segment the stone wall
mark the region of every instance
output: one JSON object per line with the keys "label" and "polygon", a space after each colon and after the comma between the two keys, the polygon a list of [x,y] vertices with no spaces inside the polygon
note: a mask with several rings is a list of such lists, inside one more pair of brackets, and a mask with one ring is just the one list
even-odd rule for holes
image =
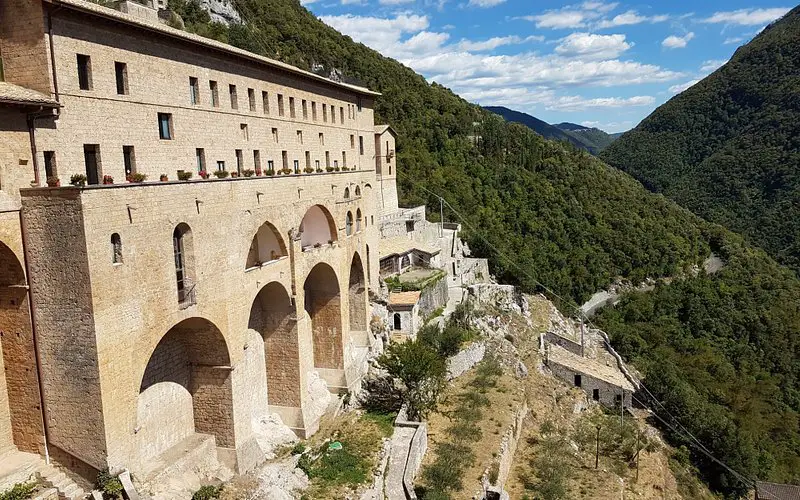
{"label": "stone wall", "polygon": [[423,318],[429,315],[438,308],[445,306],[448,300],[448,285],[446,276],[444,276],[433,285],[422,290],[418,303],[419,313]]}
{"label": "stone wall", "polygon": [[448,379],[456,378],[483,360],[485,353],[486,345],[483,341],[478,342],[474,342],[457,354],[448,358],[447,363]]}
{"label": "stone wall", "polygon": [[[523,403],[523,406],[516,411],[515,416],[510,428],[504,434],[497,457],[494,463],[496,464],[498,473],[497,478],[492,485],[498,490],[502,490],[509,476],[514,461],[514,457],[518,443],[522,433],[524,419],[526,418],[528,411],[527,403]],[[489,483],[488,478],[485,478],[485,483]]]}
{"label": "stone wall", "polygon": [[50,73],[47,48],[44,35],[44,16],[41,3],[37,1],[25,0],[4,0],[0,5],[0,51],[3,57],[3,65],[5,81],[36,90],[48,96],[51,90],[50,81]]}
{"label": "stone wall", "polygon": [[543,334],[545,338],[544,339],[547,343],[554,344],[560,346],[569,351],[579,356],[584,356],[584,350],[581,344],[565,338],[555,333],[551,332],[547,332]]}
{"label": "stone wall", "polygon": [[552,360],[548,360],[547,365],[553,375],[574,387],[575,381],[575,375],[581,375],[581,385],[580,389],[586,393],[588,398],[593,399],[593,390],[598,390],[599,402],[605,406],[613,408],[619,408],[618,396],[623,395],[624,400],[623,405],[628,408],[631,404],[631,399],[632,393],[613,384],[605,381],[583,372],[579,372],[558,363]]}
{"label": "stone wall", "polygon": [[461,274],[461,283],[466,286],[481,283],[488,283],[491,277],[489,272],[488,259],[478,258],[463,258]]}

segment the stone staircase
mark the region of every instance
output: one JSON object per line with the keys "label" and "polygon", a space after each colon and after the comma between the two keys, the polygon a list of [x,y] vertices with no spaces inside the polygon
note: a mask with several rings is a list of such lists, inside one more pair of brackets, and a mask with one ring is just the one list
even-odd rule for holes
{"label": "stone staircase", "polygon": [[36,454],[13,450],[0,454],[0,491],[7,489],[18,483],[27,481],[35,476],[39,478],[41,483],[50,488],[55,488],[58,492],[58,497],[63,500],[72,500],[85,498],[87,494],[71,479],[63,472],[51,465],[46,464],[43,458]]}

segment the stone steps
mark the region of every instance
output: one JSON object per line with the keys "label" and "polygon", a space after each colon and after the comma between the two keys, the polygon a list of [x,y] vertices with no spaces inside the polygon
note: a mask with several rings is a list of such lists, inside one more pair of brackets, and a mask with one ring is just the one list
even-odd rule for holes
{"label": "stone steps", "polygon": [[45,485],[57,489],[59,498],[63,500],[74,500],[86,498],[87,493],[81,488],[70,478],[63,472],[52,466],[47,464],[40,458],[40,464],[36,467],[35,471]]}

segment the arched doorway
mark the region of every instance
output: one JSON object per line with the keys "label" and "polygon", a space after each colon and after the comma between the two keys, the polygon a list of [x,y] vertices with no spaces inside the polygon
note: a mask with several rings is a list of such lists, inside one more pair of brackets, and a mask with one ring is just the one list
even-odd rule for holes
{"label": "arched doorway", "polygon": [[320,205],[315,205],[308,209],[303,218],[299,230],[300,230],[301,246],[304,250],[316,246],[338,240],[337,236],[336,225],[333,218],[328,210],[324,207]]}
{"label": "arched doorway", "polygon": [[314,366],[320,368],[343,369],[343,352],[341,306],[340,290],[337,277],[333,269],[327,263],[318,263],[310,272],[304,284],[305,308],[311,319],[314,355]]}
{"label": "arched doorway", "polygon": [[393,329],[397,331],[402,330],[401,325],[402,327],[401,321],[401,317],[399,313],[394,313],[393,318]]}
{"label": "arched doorway", "polygon": [[[263,341],[263,353],[259,353],[263,364],[266,377],[266,389],[263,400],[270,405],[296,407],[300,407],[300,364],[297,328],[297,320],[294,307],[283,285],[277,282],[271,282],[261,289],[252,304],[248,326],[260,334]],[[253,397],[260,400],[262,396],[254,393]]]}
{"label": "arched doorway", "polygon": [[[0,242],[0,419],[9,420],[12,428],[0,433],[0,449],[15,444],[19,450],[38,453],[40,439],[43,434],[40,401],[31,327],[25,275],[21,263],[9,247]],[[1,384],[4,377],[6,384]]]}
{"label": "arched doorway", "polygon": [[233,406],[232,399],[230,358],[224,337],[214,324],[202,318],[189,318],[173,326],[162,338],[152,353],[142,376],[137,403],[137,423],[140,457],[142,461],[156,457],[196,433],[213,435],[216,439],[216,446],[234,448]]}
{"label": "arched doorway", "polygon": [[366,332],[367,328],[366,293],[366,287],[363,266],[359,254],[355,253],[351,262],[349,280],[349,291],[348,295],[349,305],[349,309],[350,331]]}
{"label": "arched doorway", "polygon": [[287,255],[286,247],[282,238],[275,227],[269,221],[262,224],[253,238],[249,249],[245,269],[254,268],[275,260]]}

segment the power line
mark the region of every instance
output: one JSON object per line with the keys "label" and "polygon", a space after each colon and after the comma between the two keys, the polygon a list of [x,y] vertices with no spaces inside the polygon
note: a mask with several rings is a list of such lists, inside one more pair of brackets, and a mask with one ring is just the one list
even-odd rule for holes
{"label": "power line", "polygon": [[[434,197],[450,208],[459,220],[498,255],[503,258],[533,282],[554,297],[558,298],[561,302],[570,307],[589,325],[598,331],[602,331],[586,315],[576,302],[564,298],[531,275],[528,271],[502,252],[470,224],[463,215],[452,206],[445,198],[430,190],[406,176],[405,172],[398,170],[397,174],[409,180],[409,182]],[[754,481],[737,472],[718,459],[673,415],[664,406],[641,381],[637,379],[638,384],[669,417],[681,428],[683,432],[678,431],[674,426],[668,423],[659,416],[655,410],[651,410],[652,414],[676,433],[680,435],[689,442],[689,444],[698,449],[704,454],[722,466],[745,484],[754,485]],[[649,406],[634,398],[640,404],[650,410]],[[603,339],[604,344],[611,348],[610,343]],[[690,438],[686,438],[687,434]]]}

